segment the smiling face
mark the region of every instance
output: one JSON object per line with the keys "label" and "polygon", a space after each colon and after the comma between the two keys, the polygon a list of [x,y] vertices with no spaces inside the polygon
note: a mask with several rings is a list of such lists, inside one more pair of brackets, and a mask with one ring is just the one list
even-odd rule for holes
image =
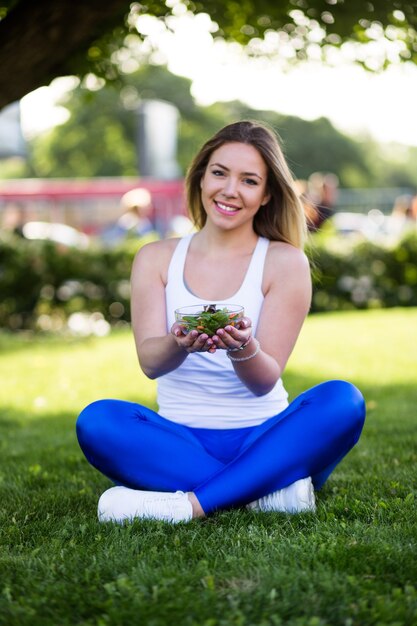
{"label": "smiling face", "polygon": [[223,228],[234,228],[249,224],[252,228],[253,219],[262,204],[266,204],[270,197],[266,186],[268,173],[267,167],[260,153],[252,145],[238,142],[224,144],[212,153],[201,181],[201,198],[208,220]]}

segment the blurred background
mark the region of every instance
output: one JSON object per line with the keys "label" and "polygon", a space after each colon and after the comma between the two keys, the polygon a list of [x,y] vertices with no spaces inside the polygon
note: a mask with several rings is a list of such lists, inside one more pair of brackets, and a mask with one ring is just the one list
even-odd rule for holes
{"label": "blurred background", "polygon": [[[333,0],[247,3],[243,6],[212,1],[201,5],[173,0],[150,3],[108,2],[106,8],[92,0],[79,7],[65,1],[40,3],[0,1],[0,303],[0,329],[102,336],[129,323],[129,275],[133,256],[142,244],[163,237],[180,236],[192,230],[184,201],[183,178],[190,161],[203,142],[225,124],[242,118],[268,122],[279,134],[309,220],[310,238],[307,251],[312,261],[315,285],[313,311],[417,305],[417,126],[414,115],[417,98],[417,4],[408,2],[343,3]],[[68,21],[82,25],[77,33],[69,32]]]}

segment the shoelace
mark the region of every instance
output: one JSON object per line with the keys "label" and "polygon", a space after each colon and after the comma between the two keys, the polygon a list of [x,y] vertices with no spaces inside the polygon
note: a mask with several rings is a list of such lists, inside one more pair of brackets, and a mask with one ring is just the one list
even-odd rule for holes
{"label": "shoelace", "polygon": [[[176,519],[176,513],[179,507],[181,498],[183,494],[176,494],[174,498],[171,493],[169,497],[149,500],[145,500],[143,504],[143,516],[157,519],[168,520],[168,521]],[[161,510],[161,505],[164,509],[166,506],[166,510]]]}

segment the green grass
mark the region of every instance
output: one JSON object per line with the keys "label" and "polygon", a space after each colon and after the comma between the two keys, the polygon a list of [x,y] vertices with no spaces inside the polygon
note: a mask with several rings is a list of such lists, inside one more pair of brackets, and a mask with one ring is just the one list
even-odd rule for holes
{"label": "green grass", "polygon": [[336,470],[318,497],[318,513],[295,516],[237,511],[221,512],[208,519],[174,526],[150,521],[123,526],[99,525],[95,518],[98,495],[111,484],[86,463],[73,435],[76,415],[90,400],[112,396],[154,404],[155,385],[140,374],[130,333],[119,333],[103,339],[71,340],[0,335],[0,624],[10,626],[106,625],[257,626],[289,624],[294,626],[417,625],[417,516],[416,505],[417,415],[416,309],[388,310],[317,315],[309,318],[286,371],[285,382],[292,397],[306,388],[328,378],[347,378],[359,386],[367,399],[368,419],[360,442]]}

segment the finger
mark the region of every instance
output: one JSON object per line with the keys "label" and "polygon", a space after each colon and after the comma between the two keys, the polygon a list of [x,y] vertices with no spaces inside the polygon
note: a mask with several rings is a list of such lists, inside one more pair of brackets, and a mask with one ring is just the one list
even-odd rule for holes
{"label": "finger", "polygon": [[205,343],[203,347],[203,351],[212,352],[216,350],[216,347],[211,338],[209,337]]}
{"label": "finger", "polygon": [[197,345],[202,346],[200,347],[204,346],[204,345],[209,338],[209,337],[206,333],[202,333],[196,338],[195,343]]}
{"label": "finger", "polygon": [[228,344],[231,342],[240,342],[244,341],[246,334],[231,326],[227,326],[223,329],[221,329],[222,333],[219,333],[223,341]]}
{"label": "finger", "polygon": [[221,346],[219,342],[218,347],[222,347],[224,349],[231,349],[240,348],[243,344],[247,342],[250,336],[250,329],[243,332],[236,329],[234,327],[226,326],[225,329],[219,329],[218,334],[219,336],[220,334]]}
{"label": "finger", "polygon": [[233,339],[238,340],[242,337],[242,332],[234,327],[228,325],[224,329],[228,335],[233,338]]}
{"label": "finger", "polygon": [[236,330],[235,328],[227,326],[225,329],[228,334],[235,342],[244,343],[248,340],[251,335],[251,328],[244,329],[240,330]]}
{"label": "finger", "polygon": [[226,343],[222,340],[227,336],[227,334],[223,329],[219,329],[216,334],[216,335],[213,336],[213,342],[217,348],[222,349],[227,349],[228,347]]}
{"label": "finger", "polygon": [[199,350],[203,352],[207,352],[208,350],[213,344],[212,340],[210,338],[207,334],[203,333],[203,334],[199,336],[198,341],[195,342],[195,344],[198,349]]}
{"label": "finger", "polygon": [[186,336],[185,340],[185,344],[189,347],[193,346],[193,345],[198,338],[199,336],[198,331],[194,330],[191,330]]}
{"label": "finger", "polygon": [[210,337],[206,333],[198,334],[198,332],[196,336],[193,335],[193,343],[189,346],[189,350],[194,352],[201,351],[207,351],[211,346],[212,348],[213,343]]}
{"label": "finger", "polygon": [[242,329],[246,329],[251,327],[252,325],[251,319],[247,317],[243,317],[239,322],[237,326],[237,328]]}
{"label": "finger", "polygon": [[171,328],[171,332],[174,336],[179,337],[185,334],[185,327],[182,325],[178,323],[174,323]]}

